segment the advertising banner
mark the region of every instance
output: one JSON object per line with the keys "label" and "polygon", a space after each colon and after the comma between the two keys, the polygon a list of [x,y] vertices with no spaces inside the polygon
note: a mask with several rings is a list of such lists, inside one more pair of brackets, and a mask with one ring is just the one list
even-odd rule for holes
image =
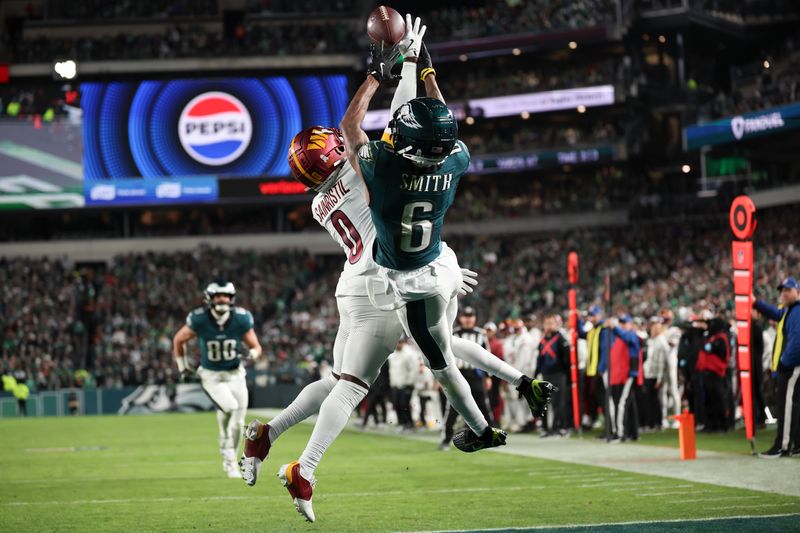
{"label": "advertising banner", "polygon": [[[533,113],[540,113],[568,109],[576,109],[581,105],[587,108],[615,104],[615,94],[613,85],[598,86],[520,94],[497,97],[481,98],[448,104],[457,120],[462,120],[467,116],[491,118],[518,115],[524,112]],[[388,108],[368,111],[362,124],[363,128],[367,131],[373,131],[385,128],[390,117]]]}
{"label": "advertising banner", "polygon": [[684,129],[684,148],[688,150],[697,149],[703,146],[710,146],[738,142],[800,128],[800,103],[795,103],[717,120],[709,123],[690,126]]}

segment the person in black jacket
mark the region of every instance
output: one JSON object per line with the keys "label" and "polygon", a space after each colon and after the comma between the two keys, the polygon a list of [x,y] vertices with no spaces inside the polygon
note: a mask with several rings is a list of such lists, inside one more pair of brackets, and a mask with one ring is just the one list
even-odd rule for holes
{"label": "person in black jacket", "polygon": [[556,386],[559,390],[553,395],[551,407],[547,414],[545,421],[547,429],[543,436],[566,435],[569,422],[568,385],[568,378],[570,370],[570,347],[569,343],[558,330],[558,316],[552,314],[544,317],[543,328],[543,336],[538,348],[537,371],[542,374],[543,378]]}
{"label": "person in black jacket", "polygon": [[684,396],[689,399],[690,410],[695,416],[695,424],[702,427],[705,423],[705,398],[702,372],[697,370],[698,356],[703,346],[707,325],[707,320],[699,316],[692,316],[690,325],[686,327],[679,341],[678,350],[679,369],[684,379],[685,389]]}
{"label": "person in black jacket", "polygon": [[730,340],[728,334],[728,326],[725,321],[719,318],[713,318],[709,323],[706,340],[700,353],[698,361],[698,370],[703,372],[703,380],[705,392],[706,412],[705,431],[727,431],[729,427],[730,412],[728,388],[727,373],[730,356]]}

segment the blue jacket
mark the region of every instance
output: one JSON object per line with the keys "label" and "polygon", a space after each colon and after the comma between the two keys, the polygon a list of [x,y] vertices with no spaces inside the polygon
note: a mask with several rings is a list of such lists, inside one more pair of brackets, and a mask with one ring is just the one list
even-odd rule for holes
{"label": "blue jacket", "polygon": [[800,366],[800,304],[794,304],[786,308],[779,308],[761,300],[756,300],[754,307],[771,320],[780,321],[783,317],[785,313],[789,313],[784,322],[783,332],[784,340],[783,346],[779,361],[782,366],[789,368]]}

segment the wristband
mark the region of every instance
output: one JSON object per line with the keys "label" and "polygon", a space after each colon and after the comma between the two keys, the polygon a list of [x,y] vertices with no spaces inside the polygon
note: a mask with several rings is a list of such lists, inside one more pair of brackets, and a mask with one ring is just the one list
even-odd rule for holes
{"label": "wristband", "polygon": [[431,74],[435,75],[436,73],[435,69],[431,67],[428,67],[421,70],[420,75],[420,80],[425,81],[427,77],[431,75]]}

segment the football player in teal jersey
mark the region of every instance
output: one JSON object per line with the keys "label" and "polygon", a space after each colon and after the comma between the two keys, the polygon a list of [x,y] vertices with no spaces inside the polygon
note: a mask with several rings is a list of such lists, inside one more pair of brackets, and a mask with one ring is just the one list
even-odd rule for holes
{"label": "football player in teal jersey", "polygon": [[[392,61],[379,62],[355,94],[341,122],[341,127],[351,165],[364,180],[376,236],[373,253],[379,274],[368,287],[370,299],[378,309],[396,309],[405,330],[416,341],[452,406],[462,415],[468,428],[456,435],[452,441],[460,450],[471,451],[505,444],[506,434],[502,430],[490,427],[472,398],[468,384],[455,365],[451,345],[452,327],[457,311],[457,295],[462,282],[462,274],[455,255],[440,238],[444,217],[453,202],[459,181],[468,169],[469,153],[466,146],[458,140],[456,121],[447,107],[434,75],[425,77],[426,97],[414,98],[398,108],[389,123],[390,141],[370,142],[361,126],[372,97],[391,68]],[[546,406],[552,386],[548,383],[537,384],[539,401]],[[418,57],[420,40],[408,46],[411,57]]]}
{"label": "football player in teal jersey", "polygon": [[262,349],[253,328],[254,322],[252,315],[249,311],[233,305],[236,293],[233,283],[216,281],[208,285],[204,292],[205,305],[194,310],[188,314],[185,325],[177,332],[173,340],[173,353],[182,379],[193,374],[187,362],[186,343],[197,337],[201,353],[200,366],[197,370],[203,389],[217,407],[220,452],[223,459],[223,468],[229,478],[242,478],[235,456],[243,432],[245,415],[248,405],[248,393],[245,378],[246,371],[241,362],[241,344],[248,346],[247,359],[256,359],[261,355]]}

